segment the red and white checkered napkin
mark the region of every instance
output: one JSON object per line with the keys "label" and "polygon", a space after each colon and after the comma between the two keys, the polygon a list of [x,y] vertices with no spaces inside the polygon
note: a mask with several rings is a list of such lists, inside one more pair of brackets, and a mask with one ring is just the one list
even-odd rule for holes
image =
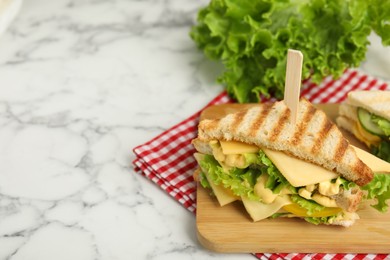
{"label": "red and white checkered napkin", "polygon": [[[196,137],[198,121],[202,109],[187,119],[172,127],[146,143],[133,148],[136,158],[133,163],[136,171],[154,182],[158,185],[190,211],[196,213],[196,185],[192,176],[197,164],[192,155],[195,151],[190,141]],[[330,77],[326,78],[320,85],[316,85],[306,80],[302,85],[301,96],[306,98],[313,103],[337,103],[343,101],[349,91],[357,89],[362,90],[390,90],[390,88],[386,83],[355,70],[347,70],[339,80],[334,80]],[[304,253],[275,254],[259,253],[254,255],[260,259],[373,259],[390,259],[390,255],[358,254],[302,254]],[[218,104],[233,102],[224,92],[212,100],[206,107]]]}

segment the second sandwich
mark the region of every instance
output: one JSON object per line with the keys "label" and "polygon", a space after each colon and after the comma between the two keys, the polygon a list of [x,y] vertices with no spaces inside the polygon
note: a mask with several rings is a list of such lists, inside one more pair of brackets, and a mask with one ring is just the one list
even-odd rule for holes
{"label": "second sandwich", "polygon": [[349,92],[346,102],[340,105],[339,112],[339,116],[336,121],[339,126],[354,134],[354,136],[370,148],[373,154],[386,161],[390,162],[390,91],[379,91],[353,91]]}

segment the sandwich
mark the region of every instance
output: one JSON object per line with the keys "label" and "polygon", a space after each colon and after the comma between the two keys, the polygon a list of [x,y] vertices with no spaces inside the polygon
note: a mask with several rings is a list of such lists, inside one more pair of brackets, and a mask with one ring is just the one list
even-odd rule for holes
{"label": "sandwich", "polygon": [[[377,198],[380,209],[386,208],[385,201],[390,195],[385,187],[379,193],[374,184],[384,180],[373,180],[375,173],[358,156],[355,150],[344,137],[336,125],[329,120],[324,112],[316,108],[307,100],[301,99],[299,103],[298,116],[295,124],[290,123],[290,111],[283,101],[242,106],[238,104],[230,105],[230,111],[225,115],[215,118],[203,118],[198,124],[198,135],[192,142],[196,150],[194,156],[199,166],[194,175],[195,180],[199,181],[202,186],[211,190],[221,206],[240,200],[253,221],[259,221],[267,218],[286,217],[297,217],[314,224],[339,225],[349,228],[359,217],[357,211],[363,198],[365,189],[371,191],[370,198]],[[390,171],[389,163],[382,168]]]}
{"label": "sandwich", "polygon": [[336,121],[339,127],[343,128],[350,132],[370,149],[373,154],[386,161],[390,162],[390,91],[352,91],[348,93],[347,101],[339,106],[339,115]]}

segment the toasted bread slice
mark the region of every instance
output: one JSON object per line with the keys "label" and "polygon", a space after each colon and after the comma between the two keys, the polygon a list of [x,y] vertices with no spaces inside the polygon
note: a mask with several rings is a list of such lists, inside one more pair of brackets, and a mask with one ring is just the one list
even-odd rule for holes
{"label": "toasted bread slice", "polygon": [[209,144],[209,142],[206,142],[201,140],[197,138],[196,138],[192,140],[192,143],[196,150],[201,153],[204,154],[212,154],[212,149]]}
{"label": "toasted bread slice", "polygon": [[363,193],[361,189],[357,187],[355,187],[349,190],[341,191],[339,194],[331,196],[332,197],[336,200],[337,205],[342,208],[348,212],[353,212],[357,211],[363,196]]}
{"label": "toasted bread slice", "polygon": [[336,123],[339,127],[343,128],[348,131],[352,133],[354,132],[354,128],[355,122],[349,118],[345,116],[340,116],[336,118]]}
{"label": "toasted bread slice", "polygon": [[376,91],[370,90],[372,91],[352,91],[348,93],[348,97],[347,102],[349,104],[357,107],[361,107],[369,111],[374,114],[384,118],[390,121],[390,91],[382,91],[378,90]]}
{"label": "toasted bread slice", "polygon": [[342,103],[344,104],[340,104],[338,112],[339,116],[342,116],[347,118],[350,120],[355,121],[353,122],[358,122],[357,108],[354,106],[348,105],[350,104]]}
{"label": "toasted bread slice", "polygon": [[343,136],[340,130],[329,120],[324,112],[315,108],[311,103],[302,98],[299,105],[299,111],[296,124],[291,124],[290,119],[290,111],[283,101],[272,103],[264,103],[244,111],[234,113],[218,119],[207,120],[203,120],[199,123],[198,132],[198,137],[200,141],[220,140],[231,141],[231,140],[243,142],[271,149],[285,152],[296,157],[313,163],[336,172],[348,180],[352,181],[361,186],[367,184],[373,178],[373,174],[370,168],[359,159],[351,145]]}

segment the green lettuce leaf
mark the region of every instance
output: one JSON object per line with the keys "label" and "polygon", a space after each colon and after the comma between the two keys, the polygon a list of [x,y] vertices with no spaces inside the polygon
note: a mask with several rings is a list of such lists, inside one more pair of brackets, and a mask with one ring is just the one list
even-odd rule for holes
{"label": "green lettuce leaf", "polygon": [[373,180],[368,184],[362,187],[362,189],[367,191],[367,199],[374,199],[376,200],[376,204],[372,205],[371,206],[381,212],[386,212],[388,208],[388,206],[386,203],[387,200],[390,199],[390,174],[385,174],[375,173]]}
{"label": "green lettuce leaf", "polygon": [[374,147],[374,145],[371,149],[371,152],[378,157],[388,162],[390,162],[390,141],[381,141],[381,142],[378,147]]}
{"label": "green lettuce leaf", "polygon": [[[356,183],[355,183],[351,181],[349,181],[341,177],[337,177],[341,180],[341,186],[342,186],[344,190],[348,190],[352,188],[357,186]],[[336,179],[332,180],[334,181],[338,180]]]}
{"label": "green lettuce leaf", "polygon": [[260,174],[267,174],[268,176],[267,182],[265,186],[270,189],[275,193],[279,193],[284,187],[287,187],[296,194],[295,188],[290,184],[266,155],[262,150],[257,154],[244,154],[247,161],[250,166],[244,169],[240,169],[234,167],[228,170],[223,168],[213,156],[209,155],[205,155],[203,160],[200,162],[201,168],[208,172],[209,178],[217,185],[221,185],[232,190],[235,195],[240,196],[245,196],[252,200],[261,200],[258,195],[255,194],[254,187]]}
{"label": "green lettuce leaf", "polygon": [[282,188],[287,187],[291,190],[296,192],[294,188],[281,173],[268,157],[266,155],[264,152],[260,150],[258,156],[258,164],[262,165],[262,167],[260,168],[262,172],[268,174],[268,179],[266,184],[265,187],[272,190],[275,193],[279,193]]}
{"label": "green lettuce leaf", "polygon": [[252,200],[261,200],[254,192],[254,186],[258,177],[261,173],[260,171],[255,169],[249,168],[244,169],[234,168],[227,170],[220,166],[213,156],[209,155],[205,155],[203,160],[200,162],[201,168],[207,171],[209,177],[213,183],[217,185],[221,185],[232,190],[233,193],[238,196],[245,196]]}
{"label": "green lettuce leaf", "polygon": [[371,121],[373,122],[384,132],[386,136],[390,136],[390,121],[386,120],[386,119],[373,114],[371,114]]}
{"label": "green lettuce leaf", "polygon": [[308,222],[316,225],[323,224],[328,224],[334,219],[338,216],[336,215],[332,215],[334,216],[318,217],[307,217],[303,218]]}
{"label": "green lettuce leaf", "polygon": [[206,177],[204,173],[202,172],[200,172],[200,182],[201,186],[207,189],[211,189],[211,186]]}
{"label": "green lettuce leaf", "polygon": [[313,201],[308,200],[296,194],[292,194],[291,196],[291,200],[303,208],[307,210],[307,214],[310,215],[314,212],[320,211],[324,209],[325,209],[325,207]]}
{"label": "green lettuce leaf", "polygon": [[272,214],[269,218],[271,219],[275,219],[281,217],[286,217],[284,216],[291,214],[289,213],[276,213]]}
{"label": "green lettuce leaf", "polygon": [[192,27],[190,34],[191,37],[208,58],[221,61],[226,69],[219,77],[218,81],[224,84],[229,94],[241,103],[250,102],[257,102],[261,96],[272,96],[279,98],[283,98],[285,79],[286,55],[288,49],[299,49],[304,56],[302,78],[310,78],[313,82],[318,83],[326,76],[331,75],[337,78],[349,67],[357,67],[364,60],[369,42],[367,38],[373,29],[381,38],[384,45],[390,45],[390,12],[389,1],[377,0],[357,0],[351,1],[329,0],[306,0],[302,1],[290,0],[211,0],[208,6],[199,11],[196,25]]}
{"label": "green lettuce leaf", "polygon": [[371,0],[367,10],[371,21],[372,21],[372,27],[375,32],[382,38],[382,41],[383,45],[390,45],[390,1],[386,0],[387,1],[379,0]]}
{"label": "green lettuce leaf", "polygon": [[383,132],[386,137],[382,136],[382,141],[378,144],[380,145],[376,146],[371,147],[371,152],[378,157],[390,163],[390,121],[377,115],[371,114],[371,121],[377,125]]}

